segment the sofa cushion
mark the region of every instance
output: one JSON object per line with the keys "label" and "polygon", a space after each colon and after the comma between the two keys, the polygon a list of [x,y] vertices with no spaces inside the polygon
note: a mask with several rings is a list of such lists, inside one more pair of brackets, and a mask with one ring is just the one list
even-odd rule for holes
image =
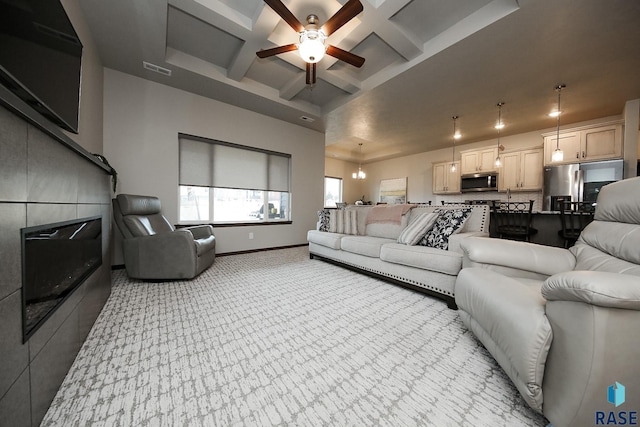
{"label": "sofa cushion", "polygon": [[458,253],[444,250],[421,246],[411,246],[395,243],[390,243],[382,246],[380,254],[380,259],[384,261],[432,271],[456,276],[461,269],[463,256]]}
{"label": "sofa cushion", "polygon": [[433,226],[439,215],[436,213],[422,213],[415,218],[400,234],[398,238],[398,243],[409,245],[416,245]]}
{"label": "sofa cushion", "polygon": [[341,239],[346,235],[343,234],[327,232],[322,232],[318,230],[309,230],[307,234],[307,240],[310,242],[333,249],[339,250],[341,246],[340,243]]}
{"label": "sofa cushion", "polygon": [[436,209],[435,212],[439,215],[433,227],[427,233],[421,241],[419,245],[447,250],[449,236],[461,231],[464,224],[471,214],[473,208],[464,208],[460,209]]}
{"label": "sofa cushion", "polygon": [[[640,229],[640,224],[634,224],[610,222],[593,220],[582,232],[578,241],[587,245],[613,257],[617,258],[636,265],[640,264]],[[595,267],[586,269],[600,269]],[[580,256],[577,262],[581,262]]]}
{"label": "sofa cushion", "polygon": [[377,258],[380,257],[381,246],[388,243],[395,243],[394,240],[379,237],[361,236],[346,236],[341,239],[340,246],[342,250],[365,256]]}

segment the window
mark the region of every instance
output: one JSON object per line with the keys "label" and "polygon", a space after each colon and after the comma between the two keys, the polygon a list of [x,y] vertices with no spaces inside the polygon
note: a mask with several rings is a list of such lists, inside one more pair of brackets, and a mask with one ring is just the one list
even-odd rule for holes
{"label": "window", "polygon": [[290,221],[290,194],[289,189],[290,155],[198,137],[183,134],[179,134],[179,195],[179,222],[199,222],[230,223]]}
{"label": "window", "polygon": [[342,202],[342,179],[333,177],[325,177],[324,189],[325,191],[325,196],[324,207],[336,207],[338,202]]}

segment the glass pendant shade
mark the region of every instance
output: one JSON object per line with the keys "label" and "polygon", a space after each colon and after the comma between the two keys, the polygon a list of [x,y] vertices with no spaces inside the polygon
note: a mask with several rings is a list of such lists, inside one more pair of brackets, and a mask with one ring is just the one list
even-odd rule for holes
{"label": "glass pendant shade", "polygon": [[326,49],[324,43],[325,37],[322,31],[318,30],[304,30],[300,36],[300,42],[298,46],[298,53],[303,60],[308,63],[316,63],[320,61],[325,54]]}
{"label": "glass pendant shade", "polygon": [[554,162],[558,162],[563,161],[563,151],[558,148],[552,153],[552,161]]}

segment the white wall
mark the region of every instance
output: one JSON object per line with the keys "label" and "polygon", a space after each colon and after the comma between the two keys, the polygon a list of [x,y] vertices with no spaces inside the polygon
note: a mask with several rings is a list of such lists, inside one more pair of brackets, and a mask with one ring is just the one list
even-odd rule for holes
{"label": "white wall", "polygon": [[[215,228],[217,253],[223,253],[306,243],[306,232],[315,227],[318,209],[323,206],[324,137],[321,133],[186,92],[106,68],[104,72],[104,153],[118,173],[118,193],[154,195],[161,199],[165,216],[174,224],[178,218],[178,132],[292,154],[292,193],[291,204],[292,224],[231,227]],[[248,238],[250,231],[255,235],[253,241]],[[120,258],[114,260],[114,264],[123,263]]]}
{"label": "white wall", "polygon": [[73,26],[83,45],[81,77],[80,111],[79,115],[78,134],[63,131],[65,134],[88,151],[92,153],[103,154],[103,67],[91,34],[79,5],[79,0],[62,0],[61,2],[71,21]]}

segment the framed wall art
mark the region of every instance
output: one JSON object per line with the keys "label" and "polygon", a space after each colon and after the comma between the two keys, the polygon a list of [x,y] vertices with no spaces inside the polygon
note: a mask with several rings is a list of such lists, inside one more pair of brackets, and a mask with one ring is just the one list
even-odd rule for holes
{"label": "framed wall art", "polygon": [[401,178],[380,180],[379,201],[380,203],[395,204],[401,204],[406,203],[407,197],[407,177]]}

